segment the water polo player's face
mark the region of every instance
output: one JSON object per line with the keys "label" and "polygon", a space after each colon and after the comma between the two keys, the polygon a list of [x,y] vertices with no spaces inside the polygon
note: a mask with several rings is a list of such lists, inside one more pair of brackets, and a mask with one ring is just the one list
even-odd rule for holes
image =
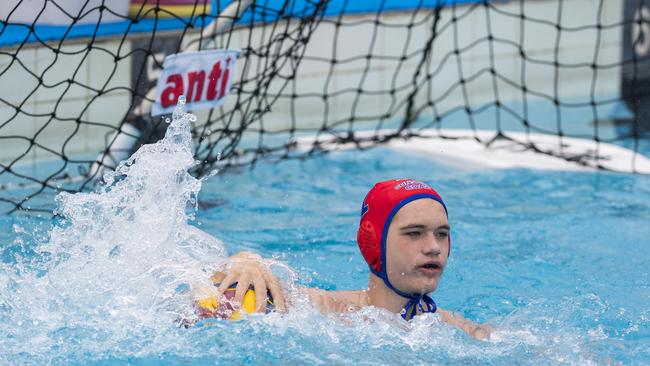
{"label": "water polo player's face", "polygon": [[394,217],[389,227],[386,245],[386,267],[389,279],[396,288],[402,291],[413,293],[429,293],[436,289],[447,261],[449,248],[449,224],[443,206],[439,203],[431,199],[418,199],[403,206]]}

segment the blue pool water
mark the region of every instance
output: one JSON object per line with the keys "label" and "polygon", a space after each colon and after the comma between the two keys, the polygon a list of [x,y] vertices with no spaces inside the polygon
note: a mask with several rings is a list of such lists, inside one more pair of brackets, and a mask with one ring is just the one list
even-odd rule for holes
{"label": "blue pool water", "polygon": [[[568,364],[650,364],[650,269],[650,177],[615,174],[510,170],[471,170],[434,163],[423,156],[381,148],[363,152],[339,152],[309,160],[263,164],[198,181],[183,173],[192,163],[183,125],[167,141],[141,154],[124,172],[128,177],[97,193],[57,198],[64,219],[22,215],[0,217],[0,249],[0,364],[238,364],[335,364],[340,365],[415,364]],[[401,318],[372,309],[342,317],[320,315],[297,294],[292,295],[294,307],[288,314],[253,316],[239,322],[217,321],[186,329],[177,326],[177,319],[191,313],[189,285],[204,284],[211,270],[229,253],[251,249],[291,267],[274,266],[290,290],[299,284],[330,289],[356,289],[366,286],[369,272],[354,243],[361,199],[375,181],[396,177],[415,177],[430,183],[446,198],[452,229],[452,253],[440,287],[433,296],[441,307],[461,313],[473,321],[490,323],[497,329],[488,342],[477,341],[427,315],[405,324]],[[218,238],[203,237],[185,222]],[[198,191],[198,210],[191,201]]]}

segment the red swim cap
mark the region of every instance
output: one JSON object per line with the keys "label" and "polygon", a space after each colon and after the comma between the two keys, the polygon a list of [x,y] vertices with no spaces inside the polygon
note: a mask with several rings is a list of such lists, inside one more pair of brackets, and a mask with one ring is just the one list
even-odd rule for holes
{"label": "red swim cap", "polygon": [[440,195],[428,184],[412,179],[395,179],[377,183],[369,192],[364,200],[361,212],[361,216],[357,239],[360,250],[372,272],[384,279],[385,267],[385,250],[388,228],[393,217],[401,207],[414,200],[424,198],[432,199],[440,203],[447,214],[447,209]]}

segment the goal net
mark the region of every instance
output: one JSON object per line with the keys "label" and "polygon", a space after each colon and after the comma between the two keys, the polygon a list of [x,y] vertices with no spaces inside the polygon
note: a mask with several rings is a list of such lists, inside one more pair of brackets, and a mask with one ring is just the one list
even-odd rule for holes
{"label": "goal net", "polygon": [[[268,0],[262,1],[176,0],[7,0],[0,11],[0,211],[50,209],[38,199],[44,191],[89,189],[101,174],[142,144],[158,140],[166,127],[165,117],[150,115],[157,83],[166,55],[201,50],[240,50],[229,96],[220,107],[193,111],[199,117],[193,128],[196,155],[200,162],[196,174],[269,160],[314,156],[342,146],[364,148],[415,137],[431,140],[470,140],[489,148],[505,140],[517,148],[601,169],[617,170],[601,147],[608,142],[631,149],[620,170],[644,173],[636,164],[643,156],[638,147],[649,127],[645,99],[649,92],[650,11],[644,1],[589,0],[489,1],[463,0]],[[577,151],[570,146],[573,138],[588,139],[591,147]]]}

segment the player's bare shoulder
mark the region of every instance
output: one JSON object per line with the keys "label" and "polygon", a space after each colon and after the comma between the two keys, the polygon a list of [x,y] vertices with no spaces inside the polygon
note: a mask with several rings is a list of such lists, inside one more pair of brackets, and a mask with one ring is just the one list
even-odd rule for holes
{"label": "player's bare shoulder", "polygon": [[310,302],[318,308],[322,313],[340,313],[359,310],[359,309],[367,304],[364,304],[366,298],[365,291],[361,290],[355,291],[330,291],[313,288],[307,288],[306,291],[310,299]]}

